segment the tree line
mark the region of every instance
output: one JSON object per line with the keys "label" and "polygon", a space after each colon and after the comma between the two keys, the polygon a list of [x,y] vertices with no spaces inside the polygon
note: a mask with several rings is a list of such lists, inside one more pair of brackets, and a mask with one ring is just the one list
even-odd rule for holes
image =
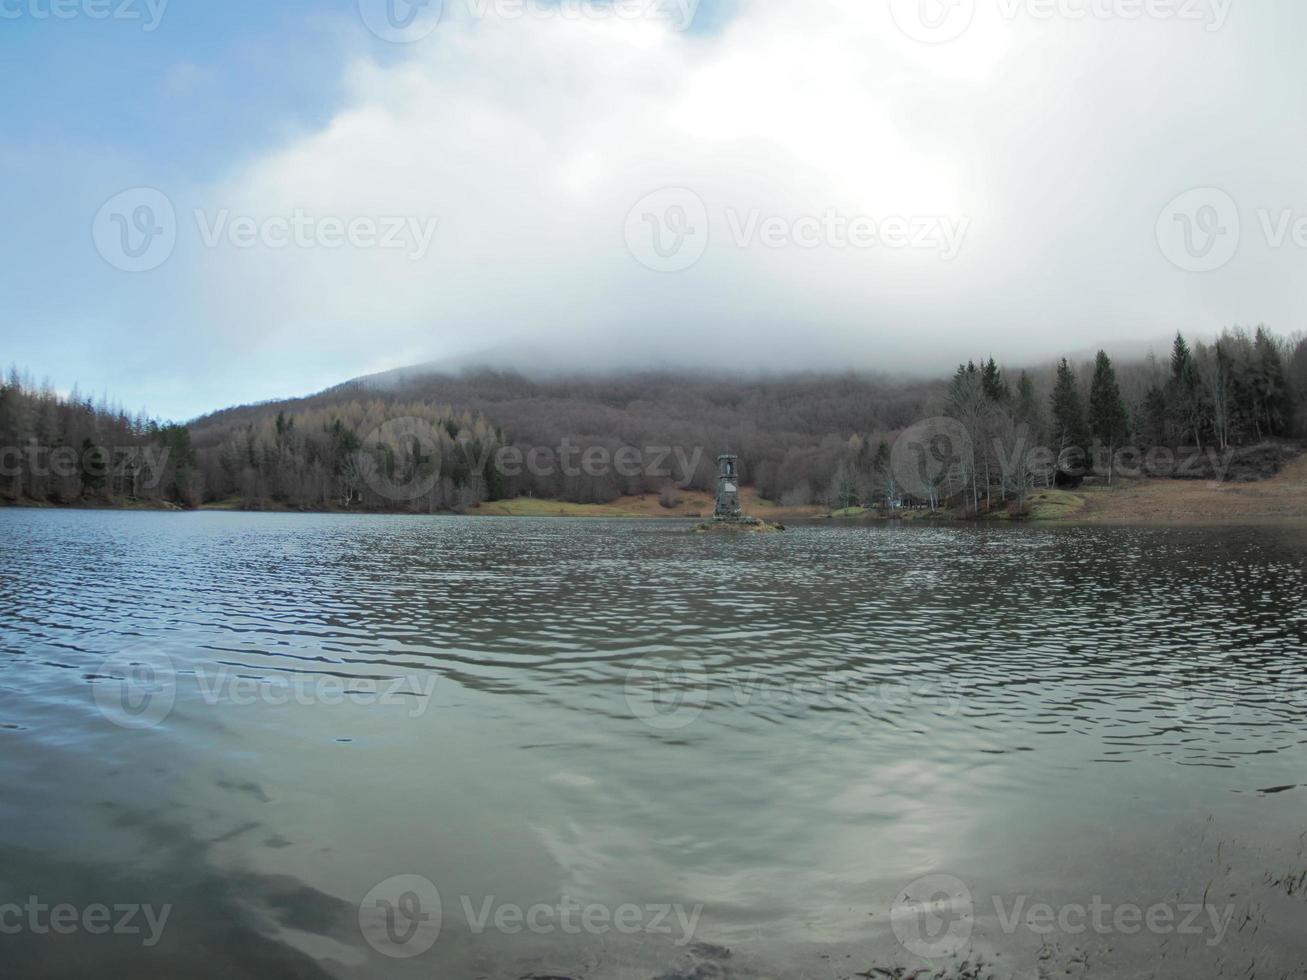
{"label": "tree line", "polygon": [[[658,494],[672,506],[680,489],[715,489],[717,455],[728,452],[741,456],[745,479],[767,497],[805,505],[821,499],[852,432],[869,430],[888,433],[912,423],[942,390],[940,383],[864,376],[807,374],[770,378],[663,372],[541,379],[484,369],[455,375],[415,375],[398,380],[360,379],[307,398],[231,409],[194,421],[190,426],[208,499],[237,500],[244,506],[345,506],[423,512],[471,507],[482,501],[523,496],[602,504],[626,495]],[[398,431],[378,433],[389,420],[419,418],[436,434],[437,451]],[[589,470],[578,463],[588,453],[612,461],[631,448],[646,465],[627,469],[615,464]],[[390,500],[372,488],[377,479],[423,490],[420,498]],[[536,465],[501,466],[505,452]]]}
{"label": "tree line", "polygon": [[[232,408],[180,425],[161,423],[73,393],[64,397],[12,370],[0,389],[0,498],[8,500],[221,503],[250,508],[345,509],[426,512],[470,509],[482,501],[525,496],[600,504],[629,494],[659,494],[670,506],[679,489],[713,490],[717,454],[738,454],[743,480],[767,499],[787,505],[886,507],[906,502],[980,510],[1003,505],[1022,507],[1031,488],[1081,479],[1088,470],[1113,480],[1122,447],[1229,450],[1273,439],[1307,436],[1307,342],[1257,330],[1229,329],[1209,345],[1176,337],[1169,355],[1114,362],[1106,355],[1011,372],[990,358],[962,365],[950,380],[914,380],[880,375],[801,373],[754,377],[683,371],[533,378],[485,369],[455,374],[413,372],[350,382],[309,397]],[[892,456],[897,436],[934,416],[954,420],[966,442],[925,490],[902,487]],[[632,446],[641,460],[665,459],[664,466],[579,468],[566,460],[590,451],[609,461]],[[56,449],[63,466],[49,465]]]}
{"label": "tree line", "polygon": [[48,382],[37,383],[14,367],[0,383],[0,502],[30,501],[63,504],[88,503],[108,505],[128,501],[193,506],[201,501],[202,485],[197,473],[197,461],[186,426],[161,422],[82,395],[75,387],[68,395],[55,392]]}
{"label": "tree line", "polygon": [[[1021,510],[1032,487],[1077,484],[1092,476],[1111,484],[1121,471],[1131,475],[1225,477],[1243,450],[1271,441],[1307,435],[1307,338],[1285,341],[1262,326],[1251,332],[1228,328],[1213,344],[1190,343],[1178,333],[1165,362],[1153,356],[1119,366],[1101,349],[1092,362],[1077,366],[1065,357],[1049,369],[1019,372],[1014,380],[991,359],[960,365],[949,385],[941,410],[958,425],[942,445],[938,439],[918,452],[935,454],[934,467],[905,494],[901,467],[893,466],[886,445],[879,445],[865,467],[865,444],[855,441],[834,477],[831,494],[836,506],[891,506],[920,500],[932,508],[948,502],[974,514],[1007,503]],[[1234,472],[1267,473],[1239,465]],[[1277,466],[1278,454],[1270,453],[1270,466]]]}

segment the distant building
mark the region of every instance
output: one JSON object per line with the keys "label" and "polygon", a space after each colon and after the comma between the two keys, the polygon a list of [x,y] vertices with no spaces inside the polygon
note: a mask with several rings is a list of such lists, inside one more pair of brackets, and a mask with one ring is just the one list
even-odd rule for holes
{"label": "distant building", "polygon": [[734,455],[723,455],[718,457],[719,474],[714,519],[721,521],[739,521],[743,516],[741,505],[738,471],[738,457]]}

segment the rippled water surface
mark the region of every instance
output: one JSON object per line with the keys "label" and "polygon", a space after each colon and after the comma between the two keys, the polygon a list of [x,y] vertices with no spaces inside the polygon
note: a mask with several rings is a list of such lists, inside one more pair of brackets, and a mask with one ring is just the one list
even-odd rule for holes
{"label": "rippled water surface", "polygon": [[[1307,709],[1307,534],[1304,530],[800,528],[781,536],[702,538],[676,522],[0,511],[0,903],[170,907],[162,930],[36,929],[25,912],[0,913],[0,975],[150,977],[876,977],[873,967],[956,971],[979,959],[995,977],[1302,977],[1307,969]],[[1023,915],[1038,903],[1066,913],[1050,932]],[[1156,912],[1148,928],[1111,918],[1123,906]],[[1100,930],[1073,912],[1096,901],[1110,909]]]}

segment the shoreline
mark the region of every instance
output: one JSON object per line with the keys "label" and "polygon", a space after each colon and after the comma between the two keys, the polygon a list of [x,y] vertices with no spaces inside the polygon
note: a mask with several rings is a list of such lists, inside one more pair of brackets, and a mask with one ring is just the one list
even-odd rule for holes
{"label": "shoreline", "polygon": [[[996,525],[1031,526],[1069,525],[1092,526],[1227,526],[1307,522],[1307,459],[1307,455],[1291,462],[1276,477],[1248,484],[1159,479],[1133,481],[1113,487],[1094,486],[1068,490],[1035,490],[1028,499],[1031,515],[1015,518],[999,511],[969,520],[950,512],[916,510],[889,514],[869,511],[831,513],[821,506],[784,506],[761,499],[753,488],[744,488],[744,512],[767,522],[831,523],[846,526],[898,523],[921,523],[936,526]],[[626,497],[604,504],[582,504],[533,498],[488,502],[462,513],[443,511],[433,514],[329,508],[308,510],[274,505],[247,509],[230,500],[186,508],[171,502],[76,503],[68,504],[25,500],[0,502],[0,507],[48,510],[75,510],[337,514],[393,516],[529,517],[567,519],[704,520],[712,515],[712,495],[705,491],[681,491],[675,507],[664,506],[657,495]]]}

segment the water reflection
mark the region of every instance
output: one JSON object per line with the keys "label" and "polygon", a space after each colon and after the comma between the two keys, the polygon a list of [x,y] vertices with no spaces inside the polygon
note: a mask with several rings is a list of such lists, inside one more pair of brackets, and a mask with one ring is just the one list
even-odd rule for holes
{"label": "water reflection", "polygon": [[[889,911],[910,881],[941,872],[967,883],[975,909],[964,956],[987,958],[998,975],[1237,973],[1254,953],[1269,976],[1301,968],[1302,858],[1307,536],[1294,530],[804,528],[751,540],[704,539],[675,524],[277,515],[0,512],[0,786],[0,901],[171,903],[162,941],[148,950],[134,937],[19,933],[2,941],[15,975],[150,974],[281,976],[850,976],[876,965],[922,967],[894,936]],[[993,904],[1198,901],[1216,888],[1245,924],[1213,946],[1175,934],[1048,936],[1005,925]],[[358,920],[363,897],[396,876],[419,876],[439,885],[440,938],[422,955],[400,960],[379,952]],[[173,696],[156,724],[127,728],[103,707],[148,653],[165,657]],[[560,928],[559,908],[638,909],[635,931]],[[495,924],[503,908],[553,910],[550,928]],[[693,935],[650,929],[651,908],[664,908],[694,919]],[[136,650],[115,673],[104,658]]]}

